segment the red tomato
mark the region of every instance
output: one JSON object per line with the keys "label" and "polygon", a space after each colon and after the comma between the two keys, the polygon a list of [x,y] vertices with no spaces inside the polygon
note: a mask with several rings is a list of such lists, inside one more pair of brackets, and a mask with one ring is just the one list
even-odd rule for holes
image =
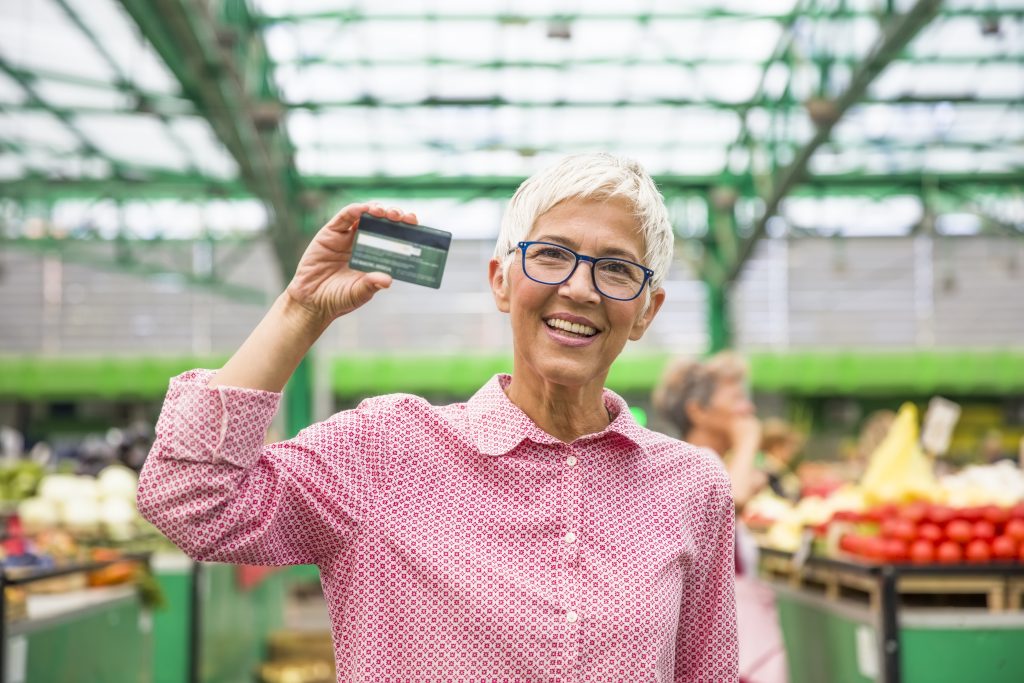
{"label": "red tomato", "polygon": [[880,522],[884,517],[884,510],[880,505],[866,510],[863,514],[863,518],[868,521]]}
{"label": "red tomato", "polygon": [[959,544],[952,541],[944,541],[938,547],[936,551],[936,558],[939,563],[946,564],[956,564],[962,562],[963,558],[963,552],[962,548]]}
{"label": "red tomato", "polygon": [[891,519],[883,519],[880,525],[880,532],[883,537],[893,537],[895,536],[894,532],[895,528],[901,520],[893,518]]}
{"label": "red tomato", "polygon": [[842,551],[853,554],[856,554],[859,546],[859,537],[854,534],[848,533],[842,535],[839,542],[839,547]]}
{"label": "red tomato", "polygon": [[997,559],[1004,560],[1013,560],[1017,557],[1018,551],[1018,542],[1014,539],[1005,535],[996,538],[992,541],[991,546],[992,555]]}
{"label": "red tomato", "polygon": [[1024,519],[1024,501],[1023,501],[1013,506],[1010,511],[1012,518],[1020,519]]}
{"label": "red tomato", "polygon": [[949,522],[945,528],[945,536],[956,543],[967,543],[973,538],[973,528],[971,524],[964,520],[955,519]]}
{"label": "red tomato", "polygon": [[924,521],[928,511],[929,504],[918,502],[901,507],[899,510],[899,515],[902,519],[907,520],[915,524]]}
{"label": "red tomato", "polygon": [[917,527],[915,523],[907,519],[896,519],[893,531],[893,537],[900,539],[909,543],[917,538]]}
{"label": "red tomato", "polygon": [[1013,518],[1008,522],[1005,528],[1005,535],[1010,537],[1021,543],[1024,543],[1024,519]]}
{"label": "red tomato", "polygon": [[908,545],[906,541],[898,538],[891,538],[883,540],[883,550],[885,561],[892,563],[897,563],[906,561],[908,557]]}
{"label": "red tomato", "polygon": [[972,531],[975,538],[988,541],[992,539],[996,536],[996,526],[987,520],[981,520],[974,523]]}
{"label": "red tomato", "polygon": [[1005,508],[994,505],[984,507],[983,512],[983,518],[998,527],[998,526],[1006,523],[1010,518],[1010,510]]}
{"label": "red tomato", "polygon": [[963,508],[955,511],[955,516],[973,523],[982,519],[983,515],[983,508],[979,507],[969,507],[967,508]]}
{"label": "red tomato", "polygon": [[885,542],[882,538],[875,536],[865,537],[863,542],[861,555],[870,560],[880,562],[885,561],[886,557],[885,548]]}
{"label": "red tomato", "polygon": [[966,545],[965,556],[968,563],[988,563],[991,559],[991,550],[989,545],[986,541],[979,539],[975,539]]}
{"label": "red tomato", "polygon": [[917,529],[917,537],[934,543],[941,541],[943,537],[943,532],[940,526],[933,523],[922,523]]}
{"label": "red tomato", "polygon": [[949,507],[937,504],[929,507],[926,516],[927,520],[938,525],[944,525],[954,518],[954,513]]}
{"label": "red tomato", "polygon": [[910,561],[915,564],[928,564],[933,562],[935,558],[935,548],[933,543],[924,539],[920,539],[915,541],[910,545],[909,552]]}

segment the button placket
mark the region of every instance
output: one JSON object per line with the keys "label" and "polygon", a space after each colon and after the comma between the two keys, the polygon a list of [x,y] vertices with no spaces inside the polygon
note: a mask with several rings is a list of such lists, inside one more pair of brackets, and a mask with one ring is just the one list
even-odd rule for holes
{"label": "button placket", "polygon": [[565,618],[569,633],[567,647],[569,680],[577,680],[582,673],[582,664],[583,628],[586,623],[586,606],[582,604],[582,590],[579,551],[581,534],[582,490],[583,469],[580,457],[570,453],[565,462],[567,467],[566,488],[566,524],[560,544],[566,568],[567,601]]}

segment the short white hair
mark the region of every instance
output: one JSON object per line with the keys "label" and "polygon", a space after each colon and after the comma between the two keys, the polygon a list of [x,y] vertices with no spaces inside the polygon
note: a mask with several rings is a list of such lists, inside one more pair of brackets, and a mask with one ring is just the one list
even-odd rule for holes
{"label": "short white hair", "polygon": [[648,303],[651,292],[661,286],[673,259],[674,237],[664,200],[651,177],[637,161],[605,153],[586,153],[568,156],[528,178],[519,186],[505,210],[493,258],[501,262],[506,280],[513,261],[511,257],[519,242],[525,240],[539,217],[563,201],[576,200],[623,198],[632,205],[644,246],[644,264],[654,272],[646,294]]}

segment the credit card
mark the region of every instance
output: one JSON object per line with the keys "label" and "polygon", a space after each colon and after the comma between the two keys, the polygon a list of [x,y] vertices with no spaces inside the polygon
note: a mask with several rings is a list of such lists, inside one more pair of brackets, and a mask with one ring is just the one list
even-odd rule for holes
{"label": "credit card", "polygon": [[415,226],[373,216],[364,212],[360,218],[356,234],[356,240],[349,264],[353,269],[365,272],[377,271],[387,273],[396,279],[433,288],[440,288],[451,240],[451,233],[420,225]]}

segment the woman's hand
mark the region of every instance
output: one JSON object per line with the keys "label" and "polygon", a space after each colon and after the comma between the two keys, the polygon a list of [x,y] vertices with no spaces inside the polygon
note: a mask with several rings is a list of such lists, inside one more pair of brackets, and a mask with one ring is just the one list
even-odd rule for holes
{"label": "woman's hand", "polygon": [[378,272],[365,273],[349,269],[349,264],[359,220],[362,213],[416,225],[417,221],[415,214],[404,212],[396,208],[386,209],[378,204],[359,203],[348,205],[336,214],[314,237],[306,249],[286,292],[287,296],[325,326],[335,319],[352,311],[369,301],[376,292],[391,285],[392,279],[390,275]]}
{"label": "woman's hand", "polygon": [[760,422],[751,410],[738,415],[733,418],[729,427],[732,450],[736,451],[740,450],[744,451],[757,452],[760,448],[762,437],[762,427]]}

